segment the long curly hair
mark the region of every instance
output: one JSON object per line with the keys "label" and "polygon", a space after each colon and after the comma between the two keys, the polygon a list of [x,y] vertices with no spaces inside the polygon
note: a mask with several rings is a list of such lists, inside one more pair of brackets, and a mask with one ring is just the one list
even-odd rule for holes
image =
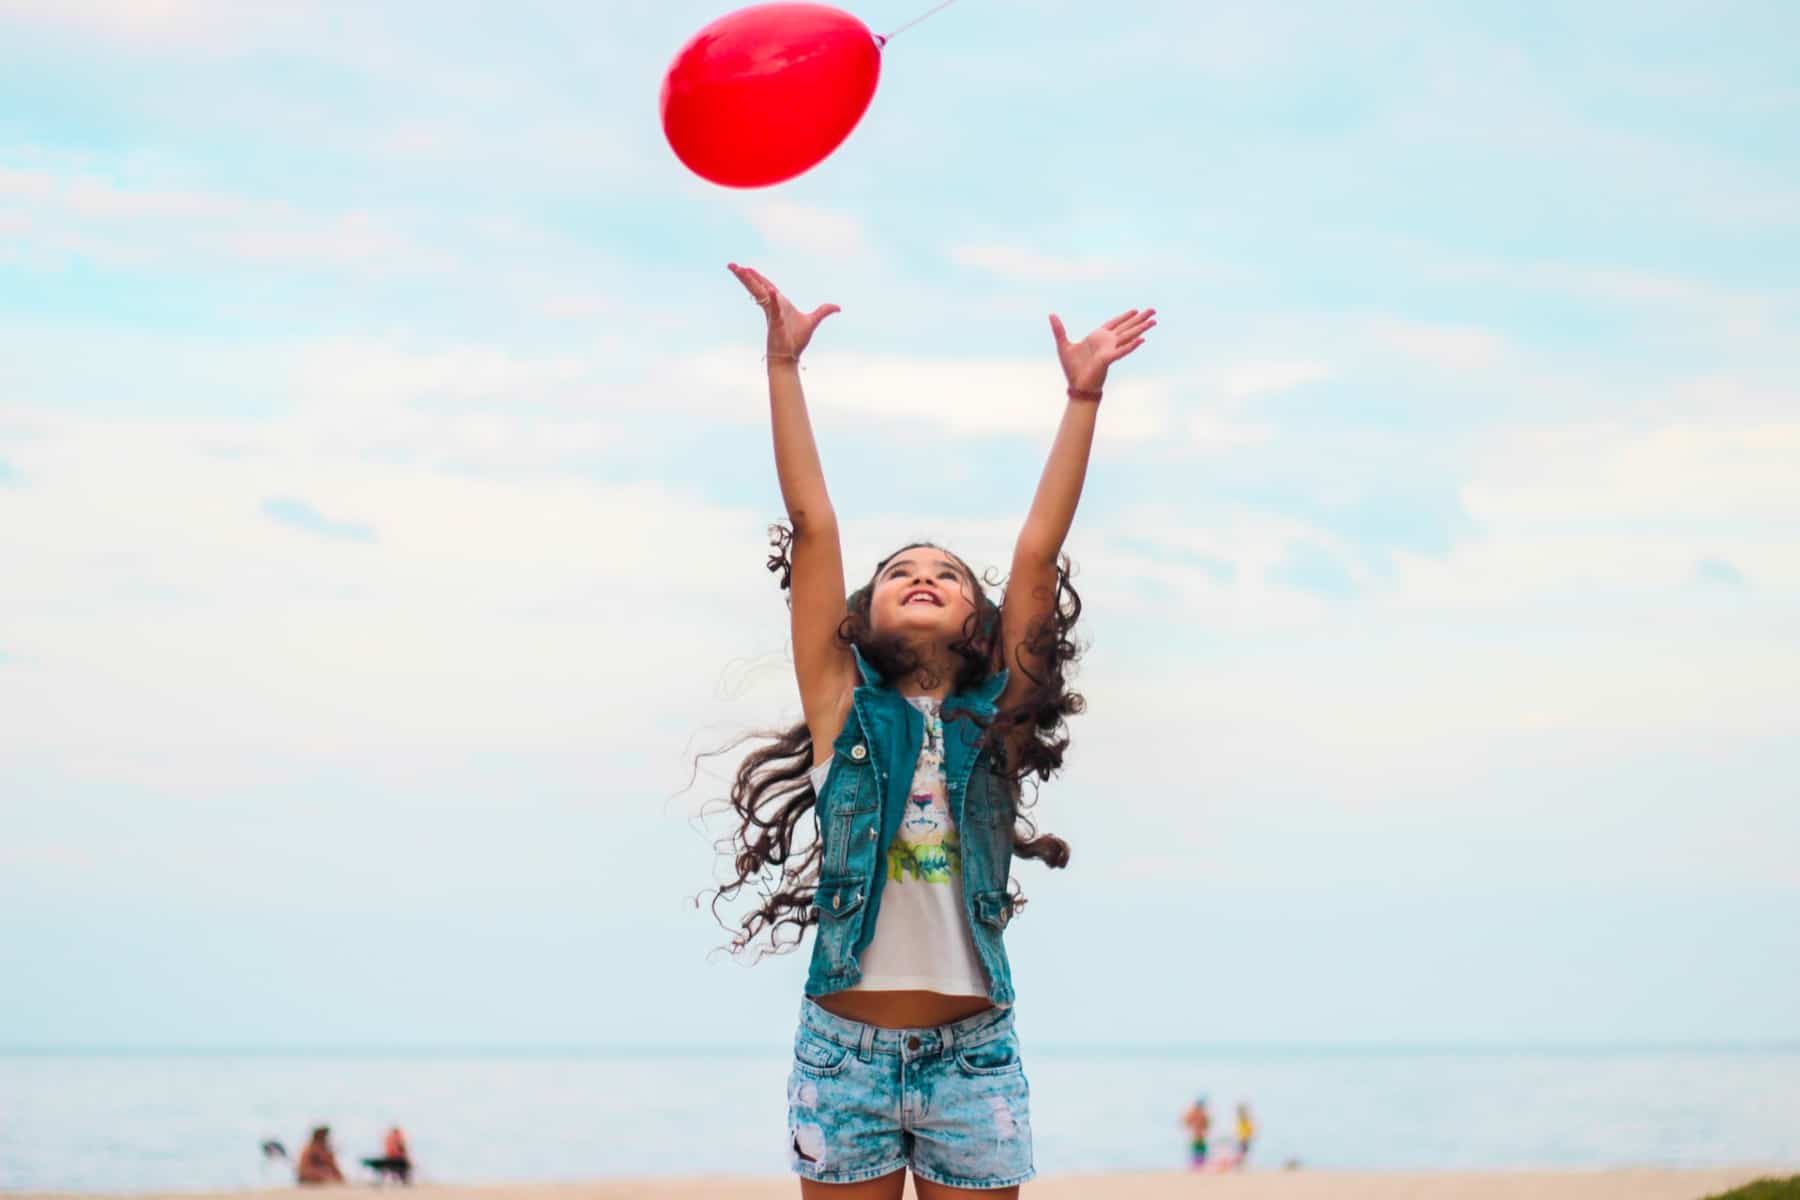
{"label": "long curly hair", "polygon": [[[711,909],[732,934],[730,950],[778,953],[794,948],[817,918],[813,904],[824,846],[807,820],[817,801],[809,776],[816,755],[810,729],[803,720],[787,729],[752,734],[717,754],[755,740],[763,742],[740,762],[725,805],[737,825],[718,845],[731,859],[734,877],[714,890]],[[1024,660],[1039,664],[1022,699],[985,721],[984,744],[1000,774],[1011,781],[1013,855],[1058,868],[1067,866],[1070,850],[1064,839],[1039,832],[1029,813],[1037,787],[1060,769],[1069,740],[1065,721],[1085,709],[1083,697],[1068,688],[1068,674],[1083,650],[1072,637],[1082,603],[1070,580],[1071,564],[1065,555],[1059,562],[1049,615],[1021,635]],[[975,599],[974,613],[949,649],[956,665],[950,692],[967,692],[997,672],[1004,661],[1003,642],[1014,634],[1002,628],[1001,612],[986,589],[1001,586],[998,578],[980,578],[959,556],[929,541],[910,542],[878,563],[868,582],[851,594],[837,637],[845,647],[854,647],[885,680],[905,679],[927,668],[918,651],[901,636],[874,632],[870,610],[874,584],[887,564],[907,549],[930,548],[948,555],[963,571]],[[785,592],[791,584],[792,527],[771,526],[768,566]],[[757,904],[732,924],[720,912],[748,888]],[[1026,903],[1014,884],[1014,912]],[[1033,799],[1025,801],[1022,783],[1031,782]]]}

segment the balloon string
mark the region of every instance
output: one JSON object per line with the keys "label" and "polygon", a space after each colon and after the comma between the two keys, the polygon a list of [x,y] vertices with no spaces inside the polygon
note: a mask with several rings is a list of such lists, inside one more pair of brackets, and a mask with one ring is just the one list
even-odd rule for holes
{"label": "balloon string", "polygon": [[908,30],[949,7],[956,0],[944,0],[933,8],[907,22],[884,36],[877,36],[877,42],[883,45],[894,37]]}

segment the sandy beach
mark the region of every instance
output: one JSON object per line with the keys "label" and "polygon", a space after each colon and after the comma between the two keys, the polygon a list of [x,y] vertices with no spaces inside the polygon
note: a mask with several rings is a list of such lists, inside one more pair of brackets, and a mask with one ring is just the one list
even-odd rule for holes
{"label": "sandy beach", "polygon": [[[1029,1185],[1023,1193],[1038,1200],[1072,1200],[1089,1197],[1159,1200],[1198,1197],[1226,1200],[1699,1200],[1780,1172],[1744,1168],[1696,1170],[1626,1170],[1574,1172],[1413,1173],[1297,1171],[1198,1176],[1179,1172],[1050,1177]],[[674,1180],[629,1180],[575,1184],[528,1184],[467,1187],[417,1186],[402,1193],[415,1200],[792,1200],[799,1193],[791,1179],[707,1178]],[[215,1200],[240,1200],[298,1193],[296,1188],[265,1191],[203,1194]],[[306,1195],[329,1196],[369,1192],[367,1187],[308,1189]],[[27,1193],[16,1200],[79,1200],[71,1193]],[[161,1193],[136,1200],[184,1200],[203,1193]]]}

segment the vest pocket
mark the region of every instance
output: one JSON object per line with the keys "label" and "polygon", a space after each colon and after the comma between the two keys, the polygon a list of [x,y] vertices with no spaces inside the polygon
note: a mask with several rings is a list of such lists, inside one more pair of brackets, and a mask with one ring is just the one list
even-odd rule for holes
{"label": "vest pocket", "polygon": [[839,798],[839,807],[852,813],[864,813],[874,811],[879,807],[879,790],[876,785],[874,768],[870,766],[854,770],[850,774],[842,794]]}
{"label": "vest pocket", "polygon": [[841,880],[837,881],[822,881],[816,890],[814,904],[822,920],[847,917],[859,910],[866,900],[866,886],[862,880]]}
{"label": "vest pocket", "polygon": [[1012,907],[1009,894],[1004,889],[979,892],[974,896],[974,900],[977,919],[997,930],[1003,930],[1012,917]]}
{"label": "vest pocket", "polygon": [[862,918],[852,919],[865,903],[868,887],[863,880],[822,880],[815,893],[814,906],[818,919],[815,955],[820,956],[829,974],[840,975],[855,962],[854,947],[862,927]]}

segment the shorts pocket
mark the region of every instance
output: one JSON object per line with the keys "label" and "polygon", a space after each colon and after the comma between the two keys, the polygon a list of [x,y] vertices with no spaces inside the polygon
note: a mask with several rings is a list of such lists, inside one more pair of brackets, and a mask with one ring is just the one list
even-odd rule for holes
{"label": "shorts pocket", "polygon": [[970,1076],[993,1076],[1020,1073],[1023,1069],[1016,1037],[1010,1035],[971,1047],[958,1047],[955,1053],[956,1064],[963,1073]]}
{"label": "shorts pocket", "polygon": [[803,1036],[796,1040],[794,1051],[794,1066],[796,1071],[817,1078],[828,1078],[841,1072],[848,1063],[851,1052],[848,1048],[823,1040]]}

